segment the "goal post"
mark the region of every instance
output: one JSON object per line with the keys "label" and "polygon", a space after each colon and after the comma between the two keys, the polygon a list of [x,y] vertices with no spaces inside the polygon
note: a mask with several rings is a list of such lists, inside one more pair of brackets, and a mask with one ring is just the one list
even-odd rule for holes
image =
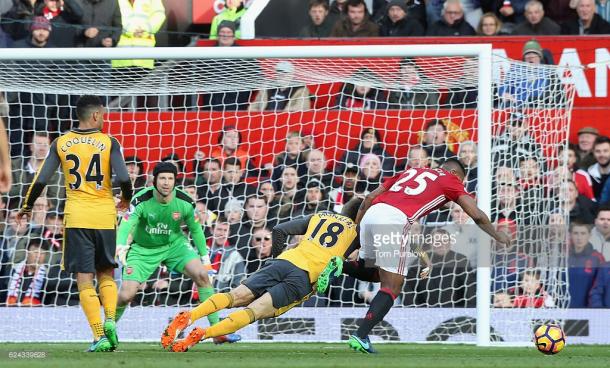
{"label": "goal post", "polygon": [[[441,121],[447,135],[443,142],[427,144],[434,156],[436,147],[450,147],[457,156],[461,144],[476,144],[476,197],[478,205],[490,218],[497,209],[499,198],[494,182],[498,169],[493,150],[512,115],[525,114],[540,146],[553,168],[558,166],[558,147],[566,148],[574,90],[564,86],[555,66],[529,66],[502,59],[503,66],[554,76],[549,83],[559,102],[552,106],[536,97],[520,104],[499,104],[498,90],[507,85],[525,89],[524,95],[542,95],[539,85],[522,85],[515,81],[520,73],[502,69],[492,55],[491,44],[436,44],[424,45],[312,46],[244,47],[65,49],[8,49],[0,53],[0,93],[10,94],[9,130],[20,153],[34,133],[45,128],[57,136],[62,130],[62,121],[71,118],[75,96],[94,93],[110,103],[106,129],[121,141],[126,156],[136,156],[144,162],[139,174],[142,178],[157,160],[178,153],[185,177],[193,177],[196,192],[208,184],[202,184],[204,157],[213,157],[213,148],[221,142],[228,126],[238,130],[249,159],[256,167],[242,168],[247,185],[260,187],[270,181],[277,196],[268,200],[269,212],[274,199],[277,206],[267,220],[282,221],[321,207],[308,190],[316,186],[326,186],[321,195],[330,210],[337,210],[344,187],[334,181],[343,180],[352,168],[362,195],[408,160],[409,149],[423,146],[429,121]],[[508,342],[527,342],[533,311],[528,309],[510,311],[493,308],[495,251],[489,238],[479,238],[476,251],[476,267],[454,265],[453,273],[469,283],[465,287],[476,290],[476,310],[465,292],[461,300],[438,304],[430,296],[408,305],[405,301],[388,315],[390,333],[381,328],[377,336],[387,340],[420,341],[464,341],[487,347],[501,334],[520,323],[519,330]],[[249,341],[270,339],[284,331],[293,339],[337,341],[353,330],[354,321],[366,313],[366,295],[375,287],[342,278],[327,295],[315,297],[307,306],[290,312],[276,324],[266,321],[247,331]],[[156,328],[178,309],[198,303],[189,280],[161,268],[157,273],[171,286],[161,292],[153,282],[118,325],[127,332],[126,340],[157,340],[157,331],[137,331],[137,322],[128,315],[149,319]],[[309,162],[296,162],[298,195],[287,199],[281,193],[292,192],[283,176],[290,164],[276,162],[285,157],[291,132],[312,138],[309,154],[318,149],[325,154],[326,172],[314,175]],[[44,308],[12,308],[4,316],[7,323],[18,320],[39,329],[41,317],[59,327],[67,318],[66,307],[81,319],[80,312],[57,301],[50,306],[46,300]],[[232,192],[230,200],[219,200],[217,209],[202,196],[202,220],[211,223],[221,214],[241,216],[230,228],[252,241],[254,228],[245,231],[245,198]],[[556,267],[557,273],[543,271],[544,284],[555,287],[556,309],[566,308],[565,250],[557,246],[558,251],[545,267]],[[14,239],[13,250],[0,254],[0,264],[8,273],[0,277],[1,292],[11,293],[12,271],[23,259],[27,246]],[[264,91],[277,91],[286,87],[298,108],[252,109]],[[110,59],[156,59],[157,68],[134,75],[109,69]],[[412,100],[405,104],[391,99],[393,93],[403,93],[398,71],[403,63],[411,64],[420,74],[414,78],[420,87],[406,91]],[[361,145],[368,127],[386,147],[384,153],[376,153],[380,161],[352,148]],[[240,254],[247,274],[258,264],[261,250],[248,242],[247,253]],[[551,206],[545,198],[540,217],[556,213],[566,219],[565,208]],[[541,184],[559,200],[558,192],[565,189],[565,181]],[[215,284],[231,285],[231,274],[224,273],[220,264]],[[370,98],[355,98],[358,85],[380,93]],[[247,97],[236,110],[229,107],[228,97],[243,94]],[[433,331],[423,335],[408,325],[422,322]],[[50,204],[60,210],[58,191],[48,192]],[[326,322],[332,328],[328,334],[309,331]],[[294,79],[285,82],[274,76],[289,69]],[[201,101],[220,94],[220,105],[212,106]],[[8,328],[0,334],[0,342],[15,339]],[[451,273],[437,276],[436,293]],[[420,285],[411,292],[421,296],[430,291]],[[274,100],[267,95],[268,102],[291,104],[291,98]],[[310,322],[308,308],[316,308],[316,320]],[[83,335],[66,333],[60,340],[69,340]],[[451,340],[460,335],[476,335],[475,339]],[[542,315],[561,320],[552,309]],[[513,289],[521,276],[515,275],[510,281]],[[39,67],[53,71],[48,73],[27,69]],[[51,286],[58,295],[60,286],[58,281]],[[530,248],[517,248],[509,257]],[[516,156],[517,166],[509,169],[517,173],[520,158]],[[423,96],[421,102],[413,102],[417,93]],[[518,212],[517,221],[530,215]],[[352,153],[357,160],[345,163]],[[121,102],[125,97],[132,101],[126,105]],[[455,282],[451,290],[463,288]],[[294,90],[304,87],[302,96]]]}

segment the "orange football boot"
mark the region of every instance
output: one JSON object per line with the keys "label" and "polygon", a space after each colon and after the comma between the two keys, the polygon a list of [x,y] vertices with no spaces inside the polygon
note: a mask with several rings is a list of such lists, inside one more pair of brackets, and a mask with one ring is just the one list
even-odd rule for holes
{"label": "orange football boot", "polygon": [[171,350],[174,352],[186,352],[192,347],[196,345],[204,338],[205,334],[205,330],[200,327],[195,327],[189,334],[186,338],[177,341],[172,345]]}
{"label": "orange football boot", "polygon": [[185,311],[177,314],[175,318],[172,321],[166,328],[163,333],[161,339],[161,343],[164,349],[166,349],[173,344],[176,338],[180,333],[182,331],[190,325],[190,317],[191,315],[189,311]]}

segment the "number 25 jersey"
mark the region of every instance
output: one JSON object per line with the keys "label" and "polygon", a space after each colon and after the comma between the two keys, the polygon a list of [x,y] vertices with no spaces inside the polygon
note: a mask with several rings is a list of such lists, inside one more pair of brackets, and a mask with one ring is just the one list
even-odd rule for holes
{"label": "number 25 jersey", "polygon": [[286,260],[308,273],[311,283],[315,282],[330,260],[334,256],[346,257],[354,250],[351,246],[357,236],[356,224],[350,218],[330,212],[318,212],[311,217],[307,229],[302,239],[296,247],[285,251],[276,258]]}
{"label": "number 25 jersey", "polygon": [[456,201],[461,195],[468,195],[463,184],[457,176],[441,168],[434,169],[426,168],[412,168],[408,167],[405,171],[395,176],[384,181],[382,186],[387,190],[373,200],[373,205],[380,203],[385,203],[398,209],[404,213],[408,219],[414,221],[441,207],[449,201]]}
{"label": "number 25 jersey", "polygon": [[81,130],[75,129],[56,139],[51,148],[59,158],[64,175],[67,201],[65,207],[64,221],[67,228],[108,229],[116,228],[117,213],[112,192],[112,185],[111,150],[120,150],[120,145],[115,139],[97,130]]}

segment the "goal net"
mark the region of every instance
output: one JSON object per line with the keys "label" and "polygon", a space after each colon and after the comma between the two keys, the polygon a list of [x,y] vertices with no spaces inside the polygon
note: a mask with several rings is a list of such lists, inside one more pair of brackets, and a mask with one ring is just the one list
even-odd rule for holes
{"label": "goal net", "polygon": [[[371,332],[373,341],[476,341],[477,328],[491,328],[482,341],[527,342],[535,325],[545,320],[561,321],[569,300],[566,273],[566,237],[567,139],[574,89],[562,82],[565,71],[554,66],[530,64],[492,57],[488,46],[422,45],[387,48],[383,46],[275,48],[112,50],[108,57],[157,57],[154,70],[111,69],[109,60],[86,60],[85,50],[71,51],[73,60],[61,60],[62,53],[3,55],[0,64],[0,88],[11,144],[14,184],[10,193],[4,196],[0,256],[0,304],[14,306],[1,311],[0,341],[39,340],[89,340],[88,327],[80,311],[75,279],[61,270],[64,195],[62,174],[57,174],[35,206],[30,224],[14,219],[28,186],[48,151],[50,141],[75,125],[75,101],[82,94],[100,95],[107,107],[104,130],[120,140],[135,189],[150,185],[152,168],[159,160],[169,160],[179,167],[179,185],[196,199],[197,214],[207,236],[216,290],[227,291],[257,270],[269,256],[273,225],[322,210],[339,212],[349,198],[363,196],[406,167],[438,166],[444,159],[458,156],[468,171],[465,185],[498,227],[512,235],[513,245],[506,249],[488,241],[458,206],[448,206],[419,220],[411,232],[434,263],[429,279],[419,279],[420,264],[412,263],[403,290],[385,320]],[[279,318],[260,321],[240,331],[245,340],[339,341],[348,338],[380,286],[343,276],[336,278],[326,294],[314,296]],[[197,289],[189,279],[162,264],[141,287],[118,326],[122,340],[157,340],[165,324],[178,311],[199,304]],[[300,241],[297,235],[289,240],[292,246]],[[117,268],[116,278],[120,285],[122,270]]]}

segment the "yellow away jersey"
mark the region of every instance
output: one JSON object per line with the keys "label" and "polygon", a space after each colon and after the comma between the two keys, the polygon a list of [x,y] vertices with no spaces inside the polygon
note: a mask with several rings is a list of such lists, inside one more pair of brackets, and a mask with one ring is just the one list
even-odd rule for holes
{"label": "yellow away jersey", "polygon": [[326,266],[330,259],[334,256],[347,257],[346,253],[357,236],[356,224],[350,218],[329,212],[321,212],[313,215],[309,222],[307,230],[299,244],[295,248],[287,250],[280,255],[277,259],[284,259],[292,263],[296,266],[308,272],[311,283],[316,281]]}
{"label": "yellow away jersey", "polygon": [[115,229],[117,213],[112,191],[111,177],[112,173],[110,156],[113,139],[107,135],[97,130],[74,130],[56,139],[56,151],[61,163],[62,170],[65,176],[66,200],[64,219],[65,226],[71,228],[106,229]]}

